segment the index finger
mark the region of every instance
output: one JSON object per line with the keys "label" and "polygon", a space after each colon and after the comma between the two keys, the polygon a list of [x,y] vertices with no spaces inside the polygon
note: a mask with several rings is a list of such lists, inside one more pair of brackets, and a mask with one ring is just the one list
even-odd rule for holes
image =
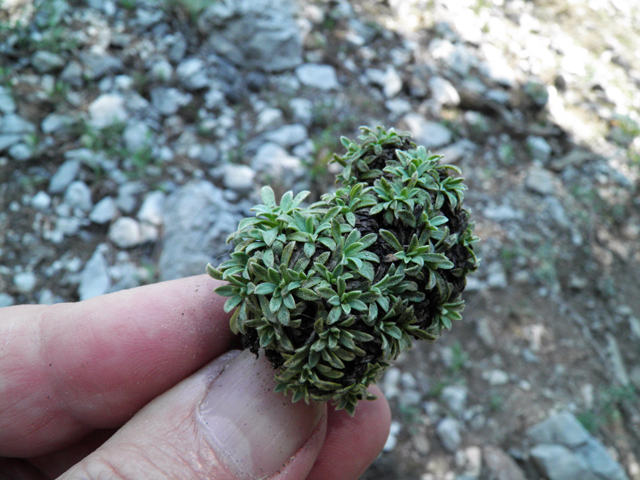
{"label": "index finger", "polygon": [[122,424],[146,403],[230,348],[234,338],[228,326],[229,316],[223,312],[223,299],[212,292],[219,282],[203,275],[126,290],[77,303],[46,306],[17,306],[0,309],[0,456],[32,456],[44,454],[76,441],[94,429],[116,427]]}

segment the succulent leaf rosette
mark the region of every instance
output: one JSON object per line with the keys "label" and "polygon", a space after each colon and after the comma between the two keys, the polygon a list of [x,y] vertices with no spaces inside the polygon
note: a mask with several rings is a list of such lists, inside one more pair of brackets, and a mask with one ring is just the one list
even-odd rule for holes
{"label": "succulent leaf rosette", "polygon": [[440,164],[441,156],[429,154],[424,147],[413,144],[408,133],[363,127],[358,143],[342,137],[347,153],[332,160],[345,167],[338,176],[339,188],[307,207],[301,204],[310,192],[285,193],[278,203],[270,186],[261,188],[262,204],[254,207],[255,216],[243,219],[229,239],[236,247],[230,258],[217,268],[206,266],[211,277],[229,282],[215,291],[226,297],[225,311],[235,310],[229,323],[234,333],[242,335],[244,345],[256,353],[262,348],[276,370],[276,390],[292,395],[293,401],[333,401],[338,409],[346,409],[352,416],[359,400],[374,398],[366,389],[378,380],[400,352],[411,347],[413,339],[434,341],[460,317],[465,304],[461,298],[467,275],[479,266],[472,247],[477,238],[462,203],[466,188],[456,166]]}

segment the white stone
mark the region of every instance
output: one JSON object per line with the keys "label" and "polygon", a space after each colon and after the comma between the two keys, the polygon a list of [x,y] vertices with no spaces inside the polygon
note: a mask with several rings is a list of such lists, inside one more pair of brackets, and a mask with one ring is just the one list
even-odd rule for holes
{"label": "white stone", "polygon": [[457,106],[460,102],[460,97],[457,90],[455,88],[448,80],[438,76],[434,76],[429,79],[428,83],[431,93],[431,97],[438,105],[445,106]]}
{"label": "white stone", "polygon": [[31,293],[34,289],[36,285],[37,281],[36,275],[32,272],[22,272],[15,275],[13,279],[14,285],[19,292],[25,294]]}
{"label": "white stone", "polygon": [[436,430],[437,435],[442,445],[448,452],[452,453],[456,452],[461,442],[460,425],[458,421],[450,417],[444,419],[437,425]]}
{"label": "white stone", "polygon": [[88,261],[80,275],[80,283],[78,289],[79,296],[81,301],[99,296],[108,292],[111,285],[111,280],[109,274],[109,268],[103,252],[106,250],[106,244],[101,244],[96,249],[90,260]]}
{"label": "white stone", "polygon": [[31,200],[31,206],[37,210],[42,211],[46,210],[50,206],[51,202],[51,197],[47,193],[43,191],[39,191]]}
{"label": "white stone", "polygon": [[284,148],[272,142],[268,142],[261,146],[251,162],[251,165],[254,170],[265,174],[275,179],[278,179],[288,184],[294,180],[301,177],[305,174],[305,170],[299,158],[291,156]]}
{"label": "white stone", "polygon": [[381,87],[386,98],[391,98],[397,95],[402,89],[403,84],[400,76],[395,68],[391,64],[385,70],[373,69],[366,69],[365,74],[371,83],[380,87]]}
{"label": "white stone", "polygon": [[527,136],[526,143],[527,147],[532,159],[542,161],[540,162],[544,163],[548,162],[552,152],[552,148],[548,143],[543,137],[535,136]]}
{"label": "white stone", "polygon": [[162,114],[167,116],[175,114],[179,109],[181,107],[186,105],[191,102],[192,98],[193,98],[191,94],[181,92],[180,90],[173,88],[164,88],[160,87],[151,91],[151,98],[153,106]]}
{"label": "white stone", "polygon": [[10,295],[6,293],[2,292],[0,292],[0,308],[5,307],[11,306],[15,304],[15,299]]}
{"label": "white stone", "polygon": [[76,160],[67,160],[61,165],[51,179],[48,190],[52,194],[60,193],[66,189],[71,182],[75,179],[79,172],[80,168],[80,162]]}
{"label": "white stone", "polygon": [[279,127],[283,124],[284,120],[284,116],[282,110],[276,108],[270,107],[262,109],[258,115],[256,125],[256,131],[261,132],[271,130]]}
{"label": "white stone", "polygon": [[251,167],[244,165],[239,165],[229,164],[224,167],[223,178],[223,183],[226,188],[241,193],[249,193],[254,187],[255,172]]}
{"label": "white stone", "polygon": [[162,224],[162,212],[165,200],[165,194],[160,191],[153,191],[146,196],[138,212],[137,216],[138,220],[152,225],[159,226]]}
{"label": "white stone", "polygon": [[90,124],[94,127],[100,129],[104,128],[118,122],[123,122],[127,120],[129,116],[125,107],[125,100],[120,94],[106,93],[101,95],[95,100],[91,104],[88,109],[90,118]]}
{"label": "white stone", "polygon": [[114,199],[110,196],[106,196],[97,203],[92,210],[88,218],[93,222],[99,224],[103,224],[111,222],[116,216],[118,212]]}
{"label": "white stone", "polygon": [[525,186],[532,191],[542,195],[552,195],[555,191],[554,175],[547,170],[537,167],[533,167],[529,172],[525,180]]}
{"label": "white stone", "polygon": [[6,114],[15,112],[16,108],[16,104],[13,98],[10,93],[9,89],[3,86],[0,86],[0,112]]}
{"label": "white stone", "polygon": [[441,395],[442,400],[452,412],[457,415],[461,415],[466,407],[467,393],[466,389],[460,386],[455,385],[451,385],[443,388]]}
{"label": "white stone", "polygon": [[308,137],[307,129],[304,125],[298,124],[286,125],[267,133],[265,136],[266,140],[273,142],[285,148],[289,148],[304,142]]}
{"label": "white stone", "polygon": [[313,103],[309,100],[305,98],[295,98],[290,101],[290,106],[292,110],[293,114],[293,120],[306,126],[308,126],[312,123],[313,119]]}
{"label": "white stone", "polygon": [[330,90],[337,89],[339,86],[335,69],[331,66],[312,63],[307,63],[296,68],[295,72],[298,79],[303,85],[324,90]]}
{"label": "white stone", "polygon": [[409,131],[411,131],[415,142],[419,145],[423,145],[428,150],[444,146],[451,143],[453,136],[451,131],[443,125],[435,122],[429,121],[422,116],[416,113],[409,113],[402,118]]}
{"label": "white stone", "polygon": [[143,242],[140,224],[135,219],[128,217],[121,217],[111,225],[108,235],[110,240],[120,248],[130,248],[138,245]]}
{"label": "white stone", "polygon": [[88,186],[83,181],[73,181],[67,188],[64,199],[65,203],[71,207],[76,208],[84,212],[90,211],[93,205],[91,197],[91,192]]}
{"label": "white stone", "polygon": [[484,372],[482,376],[484,379],[488,381],[490,385],[497,386],[504,385],[509,382],[509,376],[507,372],[497,369],[495,369],[488,372]]}
{"label": "white stone", "polygon": [[11,157],[16,160],[21,161],[25,161],[29,160],[32,156],[33,152],[32,153],[32,148],[27,145],[23,143],[17,143],[9,148],[8,152]]}
{"label": "white stone", "polygon": [[126,148],[131,152],[135,152],[149,145],[150,143],[150,128],[143,122],[133,122],[126,127],[123,133],[123,138]]}
{"label": "white stone", "polygon": [[177,68],[176,72],[185,89],[192,90],[198,90],[207,87],[210,82],[209,78],[207,76],[205,63],[201,59],[195,58],[185,59]]}

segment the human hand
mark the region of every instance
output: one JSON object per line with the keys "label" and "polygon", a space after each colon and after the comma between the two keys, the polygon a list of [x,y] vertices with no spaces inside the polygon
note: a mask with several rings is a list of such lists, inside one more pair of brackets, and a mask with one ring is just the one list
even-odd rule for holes
{"label": "human hand", "polygon": [[59,477],[63,479],[194,479],[353,480],[359,477],[382,449],[389,430],[390,414],[388,405],[377,387],[370,388],[380,399],[359,404],[354,418],[325,404],[290,403],[281,393],[274,393],[274,371],[262,354],[258,360],[247,351],[232,350],[235,341],[222,308],[224,300],[212,292],[219,283],[205,275],[126,290],[73,304],[12,306],[0,309],[0,479],[38,479]]}

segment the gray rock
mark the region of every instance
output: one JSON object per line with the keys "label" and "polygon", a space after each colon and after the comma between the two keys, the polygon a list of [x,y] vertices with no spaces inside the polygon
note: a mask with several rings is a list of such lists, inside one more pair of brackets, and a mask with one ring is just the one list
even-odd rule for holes
{"label": "gray rock", "polygon": [[625,363],[621,353],[620,348],[616,339],[611,333],[606,333],[607,344],[607,348],[612,368],[613,368],[613,373],[617,381],[624,386],[628,386],[630,382]]}
{"label": "gray rock", "polygon": [[62,68],[65,64],[65,60],[59,55],[52,52],[46,51],[38,51],[31,57],[31,64],[36,71],[41,74],[46,73]]}
{"label": "gray rock", "polygon": [[427,120],[422,116],[416,113],[409,113],[402,118],[409,131],[411,131],[415,142],[419,145],[423,145],[428,150],[444,146],[452,142],[452,132],[441,124]]}
{"label": "gray rock", "polygon": [[365,74],[371,83],[382,88],[382,90],[386,98],[391,98],[397,95],[402,89],[403,84],[402,79],[395,68],[390,64],[385,70],[374,69],[370,68],[365,70]]}
{"label": "gray rock", "polygon": [[82,51],[79,55],[81,61],[84,66],[83,75],[90,80],[98,80],[107,74],[116,74],[121,72],[124,68],[123,62],[118,57],[105,53],[97,53],[90,51]]}
{"label": "gray rock", "polygon": [[200,58],[192,58],[184,60],[177,68],[176,72],[183,87],[188,90],[197,90],[205,88],[210,84],[210,80],[207,75],[206,65]]}
{"label": "gray rock", "polygon": [[126,148],[131,152],[136,152],[150,145],[150,139],[151,133],[147,124],[141,121],[137,121],[128,124],[123,133],[123,138]]}
{"label": "gray rock", "polygon": [[207,43],[210,48],[239,66],[249,69],[258,69],[270,72],[284,71],[293,68],[302,62],[302,37],[294,16],[295,4],[293,0],[230,0],[223,2],[215,2],[199,16],[198,25],[200,32],[209,36]]}
{"label": "gray rock", "polygon": [[465,45],[459,43],[454,44],[447,40],[436,38],[430,42],[428,48],[433,58],[440,61],[448,68],[454,71],[463,77],[467,77],[472,67],[477,63],[475,55],[471,53]]}
{"label": "gray rock", "polygon": [[337,89],[339,86],[335,70],[333,66],[311,63],[307,63],[296,68],[295,72],[298,79],[303,85],[322,90],[330,90]]}
{"label": "gray rock", "polygon": [[281,126],[284,122],[284,115],[281,109],[270,107],[266,107],[261,110],[258,115],[256,125],[256,130],[260,132],[272,130],[277,128]]}
{"label": "gray rock", "polygon": [[490,288],[503,289],[507,288],[508,284],[506,271],[503,266],[498,260],[489,264],[486,268],[487,273],[488,273],[486,282]]}
{"label": "gray rock", "polygon": [[488,218],[500,222],[518,220],[525,218],[523,212],[514,208],[507,204],[497,205],[491,204],[483,210],[483,215]]}
{"label": "gray rock", "polygon": [[304,176],[305,170],[301,160],[290,155],[280,146],[272,142],[268,142],[261,146],[251,161],[251,166],[255,171],[263,173],[275,179],[278,179],[286,185],[291,185],[295,180]]}
{"label": "gray rock", "polygon": [[460,104],[460,97],[455,87],[447,80],[442,77],[434,76],[429,79],[428,83],[431,94],[431,98],[439,105],[444,106],[456,106]]}
{"label": "gray rock", "polygon": [[573,414],[563,411],[532,427],[527,432],[527,436],[533,444],[559,444],[572,449],[584,444],[589,440],[590,435]]}
{"label": "gray rock", "polygon": [[160,280],[168,280],[203,273],[207,262],[218,265],[224,256],[229,253],[230,247],[225,244],[226,237],[236,229],[240,217],[231,212],[231,207],[223,196],[223,191],[217,188],[209,182],[202,180],[194,180],[181,187],[168,197],[163,212],[163,249],[159,260]]}
{"label": "gray rock", "polygon": [[65,190],[72,181],[74,181],[78,174],[80,169],[80,162],[76,160],[67,160],[61,165],[51,179],[49,185],[48,191],[53,194],[60,193]]}
{"label": "gray rock", "polygon": [[293,125],[286,125],[267,133],[265,136],[266,140],[273,142],[285,148],[289,148],[302,143],[309,137],[305,126],[300,124],[295,124]]}
{"label": "gray rock", "polygon": [[458,421],[450,417],[447,417],[440,421],[436,428],[436,433],[442,445],[448,452],[452,453],[456,452],[461,442],[460,425]]}
{"label": "gray rock", "polygon": [[32,156],[33,152],[31,147],[24,143],[18,143],[11,146],[8,151],[9,155],[15,160],[20,161],[25,161],[29,160]]}
{"label": "gray rock", "polygon": [[88,218],[93,222],[99,224],[103,224],[111,222],[116,216],[118,212],[114,199],[110,196],[106,196],[97,203],[92,210]]}
{"label": "gray rock", "polygon": [[149,73],[152,78],[159,81],[164,82],[170,80],[173,75],[173,68],[170,62],[165,59],[161,59],[154,63],[151,68]]}
{"label": "gray rock", "polygon": [[160,87],[152,90],[151,93],[151,98],[153,106],[162,114],[166,116],[173,115],[182,107],[190,103],[192,99],[192,94],[184,93],[177,89],[173,88],[168,88]]}
{"label": "gray rock", "polygon": [[6,293],[2,292],[0,292],[0,308],[5,307],[11,306],[15,304],[15,299],[10,295]]}
{"label": "gray rock", "polygon": [[502,450],[497,447],[491,446],[487,446],[483,448],[483,455],[484,463],[491,474],[490,478],[494,478],[497,480],[526,480],[524,473],[512,458]]}
{"label": "gray rock", "polygon": [[587,464],[579,457],[573,453],[565,446],[552,444],[541,444],[533,448],[530,452],[531,459],[540,473],[550,480],[595,480],[595,476],[590,471]]}
{"label": "gray rock", "polygon": [[119,209],[127,213],[133,212],[138,202],[138,195],[145,190],[145,186],[142,182],[134,181],[123,183],[118,189],[118,195],[116,199],[116,204]]}
{"label": "gray rock", "polygon": [[41,123],[42,132],[46,134],[59,134],[68,133],[73,125],[79,121],[78,117],[70,115],[51,113]]}
{"label": "gray rock", "polygon": [[483,74],[491,80],[506,87],[514,87],[516,80],[516,74],[505,58],[504,53],[497,47],[488,43],[484,43],[481,48],[486,60],[480,65],[480,69]]}
{"label": "gray rock", "polygon": [[460,386],[455,385],[451,385],[446,387],[442,390],[441,397],[442,400],[452,412],[457,415],[461,415],[466,407],[467,395],[466,389]]}
{"label": "gray rock", "polygon": [[47,193],[43,191],[39,191],[31,200],[31,206],[37,210],[42,211],[48,209],[51,204],[51,197]]}
{"label": "gray rock", "polygon": [[120,217],[110,227],[108,235],[109,239],[120,248],[131,248],[143,243],[143,238],[141,228],[139,223],[135,219],[128,217]]}
{"label": "gray rock", "polygon": [[313,104],[310,100],[303,98],[295,98],[290,101],[290,105],[293,115],[293,120],[306,126],[308,126],[312,123],[313,119]]}
{"label": "gray rock", "polygon": [[12,146],[22,141],[23,135],[11,134],[6,135],[4,134],[0,134],[0,152],[4,151]]}
{"label": "gray rock", "polygon": [[67,84],[77,87],[82,87],[84,82],[83,79],[83,70],[81,64],[75,61],[70,61],[61,73],[59,79]]}
{"label": "gray rock", "polygon": [[532,159],[541,161],[543,163],[547,163],[549,160],[551,155],[552,149],[548,143],[543,137],[535,136],[528,136],[526,140],[526,145],[530,155]]}
{"label": "gray rock", "polygon": [[552,195],[555,191],[555,182],[554,175],[546,169],[535,167],[530,170],[525,179],[525,184],[526,188],[536,193],[543,195]]}
{"label": "gray rock", "polygon": [[244,165],[238,165],[230,164],[223,167],[223,183],[226,188],[241,193],[247,193],[254,189],[254,183],[255,173],[251,167]]}
{"label": "gray rock", "polygon": [[84,212],[89,212],[93,205],[91,197],[91,191],[85,183],[81,181],[73,181],[67,188],[65,192],[64,200],[66,204],[73,208],[76,208]]}
{"label": "gray rock", "polygon": [[14,285],[19,292],[25,294],[31,293],[34,289],[37,283],[37,276],[32,272],[21,272],[14,275],[13,281]]}
{"label": "gray rock", "polygon": [[498,369],[494,369],[483,373],[482,377],[488,381],[490,385],[495,386],[499,386],[507,384],[509,381],[509,376],[507,372]]}
{"label": "gray rock", "polygon": [[599,480],[629,480],[623,467],[613,459],[603,444],[597,438],[590,437],[587,442],[576,449],[575,453],[583,459],[589,466]]}
{"label": "gray rock", "polygon": [[16,114],[11,113],[6,115],[2,118],[0,118],[0,133],[4,135],[22,135],[36,132],[36,126],[32,123]]}
{"label": "gray rock", "polygon": [[153,191],[146,196],[138,212],[137,217],[139,221],[157,226],[162,225],[162,211],[164,206],[166,195],[160,191]]}
{"label": "gray rock", "polygon": [[104,255],[107,248],[106,244],[98,245],[92,256],[85,266],[80,275],[80,281],[78,289],[78,293],[81,301],[99,296],[108,292],[111,286],[111,280],[109,274],[109,267]]}
{"label": "gray rock", "polygon": [[11,93],[9,89],[3,86],[0,86],[0,112],[7,114],[15,112],[16,108],[16,104]]}
{"label": "gray rock", "polygon": [[129,116],[125,106],[125,98],[119,94],[113,93],[108,93],[101,95],[91,103],[88,109],[90,119],[89,123],[94,127],[100,129],[104,128],[118,122],[123,122],[127,120]]}

